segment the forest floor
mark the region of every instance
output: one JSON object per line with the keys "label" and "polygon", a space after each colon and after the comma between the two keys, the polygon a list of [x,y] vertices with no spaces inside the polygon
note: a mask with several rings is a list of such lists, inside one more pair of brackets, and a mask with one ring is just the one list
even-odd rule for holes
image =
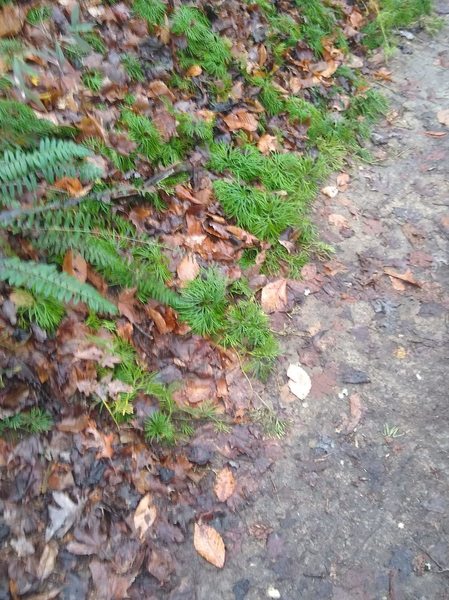
{"label": "forest floor", "polygon": [[[18,599],[105,600],[253,600],[272,597],[284,600],[447,600],[449,596],[449,452],[447,390],[449,279],[448,252],[449,220],[449,49],[447,24],[434,39],[421,32],[403,32],[395,57],[385,66],[370,64],[370,70],[380,68],[379,90],[390,99],[390,110],[371,135],[372,162],[348,159],[349,167],[331,178],[313,208],[313,218],[321,240],[335,248],[332,258],[306,264],[298,281],[279,279],[288,307],[271,313],[271,325],[282,345],[277,368],[265,386],[243,374],[235,359],[234,370],[221,377],[223,357],[216,343],[176,330],[163,322],[166,331],[150,330],[154,340],[139,325],[134,333],[145,350],[149,369],[156,365],[166,384],[192,371],[196,378],[186,388],[184,402],[200,403],[211,394],[208,381],[233,417],[227,430],[218,418],[199,427],[187,444],[171,447],[143,442],[141,421],[150,407],[147,397],[136,399],[134,428],[112,426],[104,412],[98,416],[90,404],[58,399],[50,386],[44,397],[56,425],[47,435],[22,437],[17,445],[0,439],[0,466],[3,474],[0,496],[0,600]],[[230,276],[237,246],[208,204],[210,180],[204,207],[181,185],[166,218],[181,230],[188,204],[187,237],[199,255],[223,256]],[[32,365],[40,373],[55,370],[57,385],[73,366],[84,326],[73,310],[54,338],[28,342],[39,361]],[[298,362],[311,378],[312,388],[302,401],[289,392],[287,367]],[[266,440],[262,426],[246,415],[255,407],[261,421],[276,414],[289,421],[286,437]],[[159,227],[147,213],[134,213],[139,225],[146,220],[150,234]],[[17,403],[34,402],[31,392],[14,387]],[[276,301],[282,290],[265,277],[256,290],[269,287]],[[97,355],[81,355],[96,377]],[[287,146],[295,149],[305,133],[297,130]],[[234,235],[240,235],[243,248],[247,242],[244,230],[233,226]],[[205,226],[219,236],[212,242],[202,233]],[[226,558],[222,570],[207,563],[204,554],[217,563]],[[132,309],[121,315],[139,324]],[[150,307],[153,321],[163,317]],[[448,14],[443,1],[440,14]]]}
{"label": "forest floor", "polygon": [[[392,110],[389,121],[378,126],[373,135],[375,161],[370,165],[356,165],[351,169],[349,187],[332,199],[323,196],[315,205],[315,219],[322,237],[336,248],[333,266],[311,265],[303,301],[276,326],[286,331],[278,374],[269,382],[266,398],[289,405],[292,430],[282,445],[282,458],[275,463],[250,508],[238,513],[235,547],[221,572],[207,566],[193,553],[183,557],[184,583],[169,599],[230,600],[277,598],[285,600],[356,600],[447,599],[449,595],[449,509],[447,493],[449,478],[449,416],[447,400],[449,276],[448,257],[449,211],[449,134],[438,136],[437,112],[449,107],[449,49],[447,27],[435,40],[422,36],[406,42],[389,66],[393,81],[388,92]],[[288,365],[299,361],[310,374],[313,382],[310,396],[302,404],[286,391]],[[232,530],[232,523],[222,523],[223,529]]]}

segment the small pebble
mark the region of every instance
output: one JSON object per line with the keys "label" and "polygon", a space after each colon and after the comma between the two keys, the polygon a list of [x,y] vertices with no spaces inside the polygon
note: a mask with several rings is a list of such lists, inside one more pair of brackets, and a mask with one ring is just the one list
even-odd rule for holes
{"label": "small pebble", "polygon": [[267,596],[270,598],[276,599],[280,599],[281,597],[279,590],[278,590],[272,586],[270,586],[267,591]]}

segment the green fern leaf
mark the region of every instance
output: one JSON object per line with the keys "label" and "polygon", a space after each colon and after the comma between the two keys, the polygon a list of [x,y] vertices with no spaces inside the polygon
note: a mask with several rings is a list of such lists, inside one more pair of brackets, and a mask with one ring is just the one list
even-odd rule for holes
{"label": "green fern leaf", "polygon": [[113,314],[117,313],[117,307],[105,299],[91,286],[80,282],[68,274],[59,272],[54,265],[39,264],[33,261],[23,261],[16,257],[10,258],[0,258],[0,280],[6,281],[11,285],[25,288],[38,295],[54,299],[60,302],[85,302],[93,311]]}

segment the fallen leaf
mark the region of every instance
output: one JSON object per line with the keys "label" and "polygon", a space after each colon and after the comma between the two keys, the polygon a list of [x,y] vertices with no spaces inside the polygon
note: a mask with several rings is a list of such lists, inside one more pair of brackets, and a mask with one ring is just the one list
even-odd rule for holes
{"label": "fallen leaf", "polygon": [[287,372],[287,376],[289,377],[289,388],[292,393],[300,399],[303,400],[307,397],[310,392],[312,385],[311,379],[307,372],[303,368],[299,363],[293,363],[289,365]]}
{"label": "fallen leaf", "polygon": [[225,467],[217,474],[214,489],[215,493],[217,497],[221,502],[225,502],[235,491],[236,482],[233,473],[229,467]]}
{"label": "fallen leaf", "polygon": [[253,114],[248,111],[244,109],[239,109],[228,115],[223,117],[223,120],[231,131],[240,130],[244,130],[250,132],[255,132],[258,126],[258,122],[256,118]]}
{"label": "fallen leaf", "polygon": [[322,193],[330,198],[334,198],[338,195],[339,191],[337,187],[335,186],[327,186],[321,189],[321,191]]}
{"label": "fallen leaf", "polygon": [[225,546],[221,535],[212,527],[202,523],[195,523],[194,530],[194,546],[197,553],[210,563],[216,567],[221,569],[224,565],[225,559]]}
{"label": "fallen leaf", "polygon": [[151,98],[158,98],[161,96],[165,96],[171,99],[171,100],[175,100],[175,96],[173,94],[164,82],[160,80],[154,80],[149,84],[148,91],[149,89],[148,96]]}
{"label": "fallen leaf", "polygon": [[53,540],[44,546],[44,548],[37,568],[36,576],[42,581],[46,579],[50,576],[54,569],[58,552],[58,544]]}
{"label": "fallen leaf", "polygon": [[412,273],[409,269],[402,274],[395,271],[389,268],[384,268],[384,272],[391,277],[418,287],[421,287],[421,283],[416,280]]}
{"label": "fallen leaf", "polygon": [[70,177],[63,177],[55,182],[54,185],[55,188],[68,192],[71,196],[76,197],[80,197],[86,194],[88,190],[88,188],[85,191],[80,180],[76,178]]}
{"label": "fallen leaf", "polygon": [[286,308],[288,300],[287,295],[287,281],[284,279],[280,279],[269,283],[262,289],[261,296],[261,303],[263,310],[267,313],[284,310]]}
{"label": "fallen leaf", "polygon": [[133,518],[134,526],[139,537],[143,541],[148,530],[155,522],[157,515],[157,509],[152,502],[152,498],[150,494],[146,494],[140,501],[137,507]]}
{"label": "fallen leaf", "polygon": [[177,273],[179,278],[181,282],[185,283],[191,281],[196,278],[200,271],[200,267],[196,260],[195,256],[191,254],[187,254],[180,262],[177,267]]}
{"label": "fallen leaf", "polygon": [[129,289],[125,289],[120,292],[117,305],[121,315],[125,316],[131,323],[135,324],[141,322],[141,317],[138,311],[137,307],[138,303],[135,297],[136,288],[131,288]]}
{"label": "fallen leaf", "polygon": [[88,427],[90,420],[88,415],[84,414],[79,417],[75,418],[67,418],[57,423],[56,428],[60,431],[65,432],[78,433],[82,431]]}
{"label": "fallen leaf", "polygon": [[23,9],[12,4],[7,4],[0,9],[0,37],[10,36],[18,34],[22,29],[24,21],[24,13]]}
{"label": "fallen leaf", "polygon": [[202,73],[202,69],[200,65],[193,65],[186,71],[185,75],[188,77],[196,77],[201,75]]}
{"label": "fallen leaf", "polygon": [[168,582],[171,574],[175,572],[175,565],[172,557],[168,549],[162,547],[160,548],[153,548],[147,565],[147,571],[162,584]]}
{"label": "fallen leaf", "polygon": [[337,177],[336,181],[337,185],[339,191],[346,191],[347,188],[350,180],[350,177],[348,173],[340,173]]}
{"label": "fallen leaf", "polygon": [[268,134],[263,134],[260,138],[257,145],[258,149],[264,154],[278,150],[278,141],[276,137]]}
{"label": "fallen leaf", "polygon": [[[86,433],[91,434],[93,439],[85,441],[84,444],[87,448],[97,448],[99,449],[96,455],[96,459],[107,458],[111,459],[114,453],[112,443],[114,439],[114,433],[106,434],[99,431],[92,422],[90,427],[86,429]],[[121,393],[124,391],[129,391],[130,387],[118,380],[114,380],[109,384],[116,384],[120,386],[117,393]],[[114,398],[114,390],[108,390],[110,395]],[[102,397],[101,392],[98,391],[99,396]],[[124,388],[120,387],[124,385]]]}
{"label": "fallen leaf", "polygon": [[110,563],[104,563],[94,558],[89,565],[92,577],[92,581],[95,588],[94,596],[96,600],[122,600],[128,597],[128,589],[136,578],[138,572],[132,572],[125,575],[119,575],[114,572]]}
{"label": "fallen leaf", "polygon": [[85,283],[87,279],[87,264],[83,257],[80,254],[74,253],[70,249],[66,254],[63,261],[63,271],[72,276],[82,283]]}
{"label": "fallen leaf", "polygon": [[328,216],[328,222],[332,225],[339,228],[339,229],[350,226],[349,225],[348,220],[342,215],[335,213],[333,213]]}
{"label": "fallen leaf", "polygon": [[442,124],[449,127],[449,109],[442,109],[444,110],[440,110],[437,114],[438,121]]}
{"label": "fallen leaf", "polygon": [[85,503],[83,500],[79,500],[77,504],[73,502],[67,494],[59,491],[54,491],[52,494],[54,502],[59,506],[57,507],[49,505],[48,510],[50,523],[47,527],[45,537],[45,541],[48,542],[56,535],[56,537],[61,538],[67,533],[81,513]]}

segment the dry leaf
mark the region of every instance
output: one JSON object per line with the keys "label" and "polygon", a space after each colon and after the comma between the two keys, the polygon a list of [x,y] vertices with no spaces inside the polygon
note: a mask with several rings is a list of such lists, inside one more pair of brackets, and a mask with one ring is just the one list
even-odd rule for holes
{"label": "dry leaf", "polygon": [[262,44],[261,44],[258,49],[258,62],[259,66],[263,66],[266,62],[268,55],[266,47]]}
{"label": "dry leaf", "polygon": [[140,501],[137,507],[133,518],[134,526],[139,537],[143,541],[148,530],[155,522],[157,515],[157,509],[152,502],[152,498],[150,494],[146,494]]}
{"label": "dry leaf", "polygon": [[289,377],[289,382],[288,384],[291,392],[300,399],[303,400],[307,397],[310,392],[312,385],[311,379],[307,372],[303,368],[299,363],[294,363],[289,365],[287,372],[287,376]]}
{"label": "dry leaf", "polygon": [[78,433],[82,431],[88,427],[89,423],[89,417],[86,413],[77,418],[66,418],[61,421],[57,423],[56,428],[60,431],[65,432]]}
{"label": "dry leaf", "polygon": [[328,220],[330,224],[335,226],[339,228],[348,227],[349,225],[347,219],[343,216],[335,213],[328,215]]}
{"label": "dry leaf", "polygon": [[149,89],[148,96],[151,98],[158,98],[161,96],[165,96],[171,99],[171,100],[175,100],[175,96],[173,94],[164,82],[160,80],[154,80],[149,84],[148,91]]}
{"label": "dry leaf", "polygon": [[[99,450],[96,455],[96,459],[105,458],[112,458],[114,451],[112,445],[114,437],[114,433],[106,434],[98,431],[93,423],[92,426],[86,429],[86,433],[90,433],[94,439],[90,440],[88,439],[84,441],[84,445],[88,448],[98,448]],[[130,386],[126,386],[124,392],[128,388]],[[122,381],[117,383],[122,384]]]}
{"label": "dry leaf", "polygon": [[268,134],[263,134],[260,138],[257,145],[258,149],[264,154],[268,154],[270,152],[276,151],[278,148],[278,142],[276,137]]}
{"label": "dry leaf", "polygon": [[258,122],[255,116],[251,113],[244,109],[239,109],[228,115],[223,117],[224,121],[230,130],[231,131],[239,130],[241,129],[250,132],[256,131],[258,126]]}
{"label": "dry leaf", "polygon": [[68,192],[71,196],[76,197],[80,197],[86,193],[87,193],[87,190],[84,191],[82,184],[79,179],[71,177],[64,177],[54,182],[54,187],[61,190]]}
{"label": "dry leaf", "polygon": [[87,264],[83,257],[79,254],[73,254],[72,250],[69,250],[66,254],[63,261],[63,271],[72,276],[82,283],[86,282],[87,276]]}
{"label": "dry leaf", "polygon": [[443,109],[445,110],[440,110],[437,114],[438,121],[442,124],[449,127],[449,109]]}
{"label": "dry leaf", "polygon": [[198,65],[193,65],[186,71],[185,75],[188,77],[196,77],[201,75],[202,73],[202,68]]}
{"label": "dry leaf", "polygon": [[262,289],[261,296],[261,303],[263,310],[267,313],[284,310],[286,308],[288,300],[287,295],[287,281],[284,279],[280,279],[269,283]]}
{"label": "dry leaf", "polygon": [[389,268],[384,268],[384,272],[391,277],[418,287],[421,287],[421,285],[415,278],[412,273],[410,269],[402,274],[395,271]]}
{"label": "dry leaf", "polygon": [[185,283],[191,281],[196,278],[196,277],[200,271],[200,267],[197,262],[195,256],[191,254],[187,254],[180,262],[177,268],[177,273],[179,278],[181,282]]}
{"label": "dry leaf", "polygon": [[121,292],[119,296],[117,305],[121,315],[125,316],[131,323],[135,324],[141,322],[141,317],[138,311],[136,298],[135,297],[136,288],[131,288],[129,289],[125,289]]}
{"label": "dry leaf", "polygon": [[217,474],[214,489],[215,493],[217,497],[221,502],[225,502],[235,491],[236,482],[233,473],[229,467],[225,467]]}
{"label": "dry leaf", "polygon": [[222,568],[224,566],[225,558],[225,548],[223,540],[220,534],[213,527],[200,523],[195,523],[194,530],[194,546],[197,553],[210,563],[218,568]]}
{"label": "dry leaf", "polygon": [[38,565],[36,574],[40,581],[43,581],[49,577],[53,571],[55,566],[56,560],[58,553],[58,544],[53,540],[46,544],[44,548]]}
{"label": "dry leaf", "polygon": [[0,11],[0,37],[10,36],[18,34],[21,30],[24,22],[24,13],[23,9],[13,5],[14,4],[6,4]]}
{"label": "dry leaf", "polygon": [[350,177],[348,173],[340,173],[337,177],[336,181],[337,185],[339,191],[346,191],[347,188],[350,180]]}
{"label": "dry leaf", "polygon": [[335,186],[327,186],[321,189],[321,191],[322,193],[330,198],[333,198],[337,196],[339,192],[338,188]]}

